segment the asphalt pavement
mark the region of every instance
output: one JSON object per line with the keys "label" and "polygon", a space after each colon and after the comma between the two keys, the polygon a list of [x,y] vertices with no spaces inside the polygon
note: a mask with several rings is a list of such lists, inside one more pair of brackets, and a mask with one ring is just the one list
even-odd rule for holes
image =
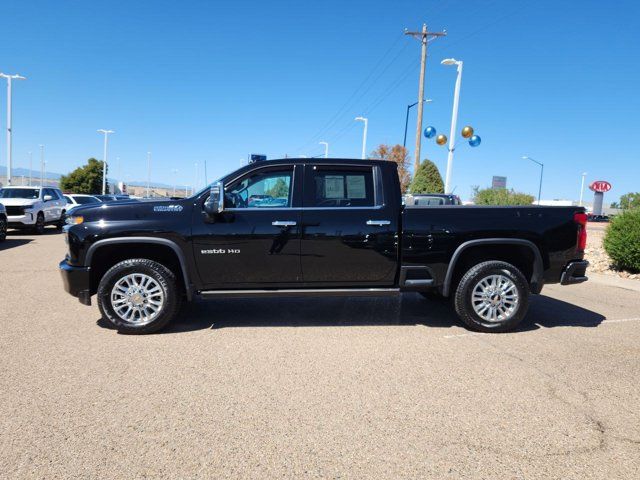
{"label": "asphalt pavement", "polygon": [[180,319],[164,333],[145,336],[121,336],[101,321],[97,306],[85,307],[63,291],[56,265],[66,251],[62,236],[49,229],[44,236],[12,235],[0,247],[0,477],[5,478],[421,478],[632,479],[640,477],[640,292],[637,281],[611,282],[605,278],[570,287],[548,286],[532,300],[531,311],[519,331],[507,334],[478,334],[464,329],[446,303],[429,301],[414,293],[397,299],[315,298],[198,301],[185,307]]}

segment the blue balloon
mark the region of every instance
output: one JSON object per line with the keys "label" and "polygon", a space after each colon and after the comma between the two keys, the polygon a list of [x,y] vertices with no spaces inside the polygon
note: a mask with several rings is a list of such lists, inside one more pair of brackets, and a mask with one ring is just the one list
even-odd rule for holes
{"label": "blue balloon", "polygon": [[431,138],[435,136],[436,134],[437,133],[435,128],[431,126],[429,126],[424,129],[424,136],[427,138]]}
{"label": "blue balloon", "polygon": [[481,137],[477,135],[473,135],[469,140],[469,145],[472,147],[476,147],[480,145],[481,143]]}

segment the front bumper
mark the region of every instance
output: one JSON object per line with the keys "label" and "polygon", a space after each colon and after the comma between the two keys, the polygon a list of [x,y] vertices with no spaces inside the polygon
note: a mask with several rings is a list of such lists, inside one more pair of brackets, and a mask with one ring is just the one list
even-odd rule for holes
{"label": "front bumper", "polygon": [[90,267],[80,267],[70,265],[66,259],[59,263],[59,267],[63,282],[64,290],[73,296],[77,297],[82,304],[87,305],[91,305],[90,278]]}
{"label": "front bumper", "polygon": [[32,226],[35,222],[35,218],[34,214],[30,213],[26,213],[23,215],[13,215],[7,216],[8,226],[12,228],[17,228],[27,226]]}
{"label": "front bumper", "polygon": [[560,283],[563,285],[568,285],[572,284],[581,283],[588,280],[588,278],[586,275],[586,269],[590,263],[584,259],[580,261],[575,261],[569,262],[562,273]]}

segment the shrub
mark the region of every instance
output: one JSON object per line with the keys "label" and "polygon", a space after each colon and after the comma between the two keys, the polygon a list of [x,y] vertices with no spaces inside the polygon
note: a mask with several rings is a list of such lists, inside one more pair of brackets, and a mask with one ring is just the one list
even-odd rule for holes
{"label": "shrub", "polygon": [[534,202],[534,197],[527,194],[505,189],[493,189],[491,188],[481,189],[475,186],[473,200],[476,205],[487,205],[510,206],[530,205]]}
{"label": "shrub", "polygon": [[613,218],[608,227],[604,240],[604,246],[605,250],[613,262],[614,266],[620,269],[628,270],[634,273],[640,272],[640,209],[627,210],[622,214]]}
{"label": "shrub", "polygon": [[442,178],[436,165],[428,159],[425,159],[420,165],[410,185],[410,191],[412,194],[435,193],[444,193],[444,186]]}

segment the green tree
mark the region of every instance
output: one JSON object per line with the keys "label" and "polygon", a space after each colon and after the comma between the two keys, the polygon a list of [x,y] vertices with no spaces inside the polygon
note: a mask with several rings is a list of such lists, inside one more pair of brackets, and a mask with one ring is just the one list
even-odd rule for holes
{"label": "green tree", "polygon": [[[81,194],[100,194],[102,190],[103,162],[93,158],[89,158],[86,165],[77,168],[67,175],[63,175],[60,180],[60,188],[64,191],[68,191]],[[107,181],[106,192],[109,193],[109,186]]]}
{"label": "green tree", "polygon": [[535,198],[531,195],[506,189],[495,189],[489,188],[481,189],[477,186],[473,188],[474,192],[473,200],[476,205],[500,205],[504,206],[531,205]]}
{"label": "green tree", "polygon": [[621,196],[619,204],[619,208],[626,210],[627,209],[632,209],[640,207],[640,192],[635,193],[631,192]]}
{"label": "green tree", "polygon": [[380,159],[392,161],[396,163],[398,167],[398,173],[401,189],[401,193],[405,194],[411,181],[411,177],[408,168],[409,160],[410,158],[407,149],[401,145],[397,144],[392,147],[384,144],[380,144],[377,149],[371,153],[370,157],[376,159]]}
{"label": "green tree", "polygon": [[412,194],[433,193],[444,193],[444,186],[442,178],[436,165],[428,159],[423,160],[414,176],[409,189]]}
{"label": "green tree", "polygon": [[633,272],[640,272],[640,208],[626,209],[623,213],[612,218],[606,232],[603,244],[605,250],[611,259],[615,267]]}
{"label": "green tree", "polygon": [[289,188],[287,184],[283,178],[278,178],[273,186],[266,191],[265,193],[273,198],[277,198],[288,197],[289,192]]}

